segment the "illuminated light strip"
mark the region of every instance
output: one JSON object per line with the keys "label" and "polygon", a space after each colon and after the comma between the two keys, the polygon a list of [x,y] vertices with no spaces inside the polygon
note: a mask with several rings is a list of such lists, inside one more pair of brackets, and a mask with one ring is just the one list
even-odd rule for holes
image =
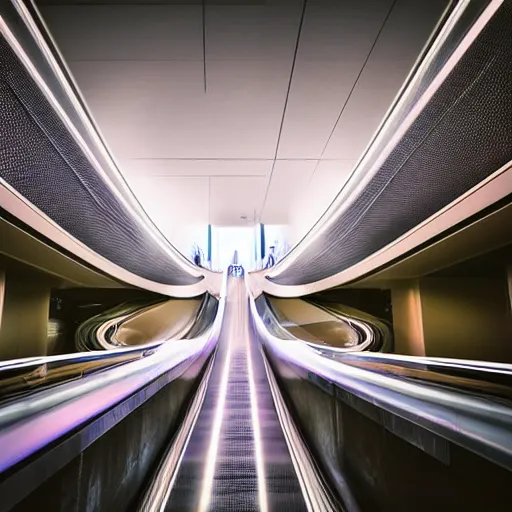
{"label": "illuminated light strip", "polygon": [[[36,84],[68,130],[90,163],[111,191],[130,213],[133,218],[172,259],[181,269],[194,277],[200,277],[204,274],[194,268],[178,250],[167,241],[135,199],[131,190],[117,169],[111,166],[119,184],[124,190],[127,196],[114,184],[111,178],[104,170],[72,121],[59,103],[16,37],[2,17],[0,15],[0,31],[3,35]],[[105,153],[102,143],[90,122],[84,114],[81,106],[73,95],[58,66],[52,64],[52,69],[57,75],[69,98],[88,130],[95,143],[99,145],[101,152]],[[16,0],[15,5],[18,12],[29,26],[33,36],[37,38],[40,49],[48,60],[48,50],[41,36],[36,34],[33,24],[34,23],[25,6]],[[108,155],[103,154],[104,158],[108,158]]]}
{"label": "illuminated light strip", "polygon": [[66,231],[29,201],[3,179],[0,177],[0,205],[6,210],[17,218],[74,255],[109,275],[126,283],[142,288],[173,297],[193,297],[201,294],[208,290],[214,295],[218,293],[220,274],[211,272],[205,273],[204,279],[190,285],[166,285],[139,276],[108,260],[85,245]]}
{"label": "illuminated light strip", "polygon": [[210,377],[215,359],[215,354],[209,364],[204,377],[201,382],[185,419],[180,426],[175,437],[175,439],[165,455],[149,488],[146,492],[138,508],[138,512],[164,512],[175,482],[177,478],[183,459],[203,405]]}
{"label": "illuminated light strip", "polygon": [[200,501],[198,509],[199,512],[206,512],[209,508],[211,497],[215,468],[216,459],[219,443],[227,392],[231,355],[231,343],[229,343],[221,379],[221,383],[219,393],[219,400],[217,406],[207,458],[202,487]]}
{"label": "illuminated light strip", "polygon": [[279,297],[299,297],[345,284],[360,278],[379,267],[388,263],[445,231],[505,197],[512,192],[512,160],[494,173],[452,202],[392,242],[366,258],[346,269],[333,275],[315,282],[302,285],[280,285],[265,278],[266,274],[262,271],[250,273],[248,282],[251,291],[256,298],[263,292]]}
{"label": "illuminated light strip", "polygon": [[[206,289],[216,296],[218,292],[215,273],[204,268],[199,270],[187,261],[185,257],[173,246],[163,236],[136,200],[128,186],[117,168],[115,174],[120,176],[124,186],[133,200],[129,201],[107,175],[70,119],[58,102],[2,16],[0,14],[0,32],[5,38],[10,46],[69,131],[93,167],[113,193],[127,209],[133,218],[170,257],[175,264],[183,271],[194,277],[204,278],[192,285],[165,285],[145,279],[124,269],[101,257],[106,266],[113,267],[114,271],[84,258],[88,262],[111,275],[130,284],[151,290],[155,292],[178,297],[189,297],[203,293]],[[68,94],[70,100],[81,116],[88,129],[92,130],[90,134],[99,145],[102,152],[101,142],[88,119],[84,117],[83,110],[75,98],[69,95],[69,85],[64,80],[61,84]],[[25,6],[16,1],[15,7],[28,25],[34,35],[41,46],[41,37],[34,33],[33,21],[27,12]],[[7,187],[13,194],[46,221],[54,228],[55,223],[11,187]],[[50,234],[42,233],[68,250],[67,244],[63,244],[59,233],[57,233],[58,241]],[[65,233],[74,242],[78,241],[58,226],[58,231]],[[95,259],[99,256],[87,247],[87,252]],[[48,50],[44,45],[40,48],[48,59]],[[0,185],[5,188],[7,183],[0,179]],[[19,212],[9,211],[15,215],[20,218]],[[52,69],[57,70],[54,63],[50,62]],[[25,220],[33,229],[39,229]]]}
{"label": "illuminated light strip", "polygon": [[[245,328],[245,335],[247,350],[247,360],[249,383],[251,407],[251,411],[255,449],[256,467],[257,472],[258,490],[259,512],[268,512],[267,494],[265,474],[263,459],[263,452],[261,436],[261,431],[258,413],[258,406],[252,359],[249,338],[249,334]],[[245,300],[248,300],[247,295]],[[246,313],[248,308],[245,309]]]}

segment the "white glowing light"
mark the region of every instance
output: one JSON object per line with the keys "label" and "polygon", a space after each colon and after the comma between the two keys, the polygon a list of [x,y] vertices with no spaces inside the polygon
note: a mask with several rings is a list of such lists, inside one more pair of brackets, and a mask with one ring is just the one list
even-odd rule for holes
{"label": "white glowing light", "polygon": [[262,512],[267,512],[268,510],[266,486],[265,474],[263,460],[263,456],[260,425],[258,413],[258,406],[252,360],[249,343],[249,336],[246,332],[247,355],[248,371],[252,419],[254,436],[255,452],[257,474],[258,488],[259,510]]}
{"label": "white glowing light", "polygon": [[202,512],[206,512],[209,508],[213,484],[215,465],[219,443],[226,398],[229,373],[231,356],[231,347],[229,344],[224,365],[219,393],[219,398],[217,406],[207,458],[207,462],[205,468],[198,511]]}

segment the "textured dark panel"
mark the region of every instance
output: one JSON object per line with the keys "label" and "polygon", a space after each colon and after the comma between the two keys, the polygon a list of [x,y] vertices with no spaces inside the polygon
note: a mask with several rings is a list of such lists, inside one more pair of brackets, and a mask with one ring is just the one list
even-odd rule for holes
{"label": "textured dark panel", "polygon": [[[199,373],[202,366],[196,365],[187,374],[188,378],[177,379],[164,388],[78,454],[68,463],[54,474],[29,474],[36,481],[41,480],[41,484],[10,510],[17,512],[31,512],[39,508],[53,512],[84,511],[116,511],[135,510],[135,506],[163,452],[175,431],[190,399],[190,395],[195,386],[194,373]],[[49,452],[40,456],[51,457],[53,453]]]}
{"label": "textured dark panel", "polygon": [[0,40],[0,155],[0,176],[15,189],[70,234],[99,254],[136,275],[162,284],[181,285],[193,284],[199,280],[182,271],[166,252],[133,217],[121,202],[100,178],[65,127],[20,63],[3,37]]}
{"label": "textured dark panel", "polygon": [[62,6],[85,5],[114,5],[118,6],[131,5],[166,5],[179,6],[202,5],[204,1],[204,5],[234,5],[241,6],[266,5],[266,0],[36,0],[36,5],[47,6]]}
{"label": "textured dark panel", "polygon": [[311,244],[298,260],[273,280],[279,284],[294,285],[311,283],[348,268],[382,248],[426,219],[463,194],[512,159],[512,70],[512,2],[508,1],[501,7],[446,80],[358,198],[337,220],[333,228]]}

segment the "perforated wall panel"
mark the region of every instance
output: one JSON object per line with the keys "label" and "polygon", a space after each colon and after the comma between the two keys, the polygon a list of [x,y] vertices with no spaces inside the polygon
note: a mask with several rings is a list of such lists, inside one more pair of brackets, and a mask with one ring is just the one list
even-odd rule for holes
{"label": "perforated wall panel", "polygon": [[489,176],[512,159],[512,1],[505,1],[435,94],[364,190],[350,207],[338,216],[332,229],[316,239],[292,265],[272,280],[282,285],[295,285],[311,283],[345,270],[384,247],[431,216]]}
{"label": "perforated wall panel", "polygon": [[200,280],[183,271],[172,259],[170,255],[148,232],[100,177],[51,106],[15,55],[5,39],[0,37],[0,177],[71,235],[102,256],[136,275],[159,283],[173,285],[190,285]]}

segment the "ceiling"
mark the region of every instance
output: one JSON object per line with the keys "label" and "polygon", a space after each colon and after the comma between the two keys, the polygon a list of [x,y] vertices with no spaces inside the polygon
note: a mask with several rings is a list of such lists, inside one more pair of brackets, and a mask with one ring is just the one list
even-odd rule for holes
{"label": "ceiling", "polygon": [[168,238],[179,246],[189,244],[190,232],[187,239],[178,226],[237,225],[258,222],[297,225],[296,233],[309,228],[336,195],[383,117],[448,2],[440,0],[307,0],[305,9],[302,0],[232,1],[102,1],[44,0],[37,3],[123,173],[149,214]]}

